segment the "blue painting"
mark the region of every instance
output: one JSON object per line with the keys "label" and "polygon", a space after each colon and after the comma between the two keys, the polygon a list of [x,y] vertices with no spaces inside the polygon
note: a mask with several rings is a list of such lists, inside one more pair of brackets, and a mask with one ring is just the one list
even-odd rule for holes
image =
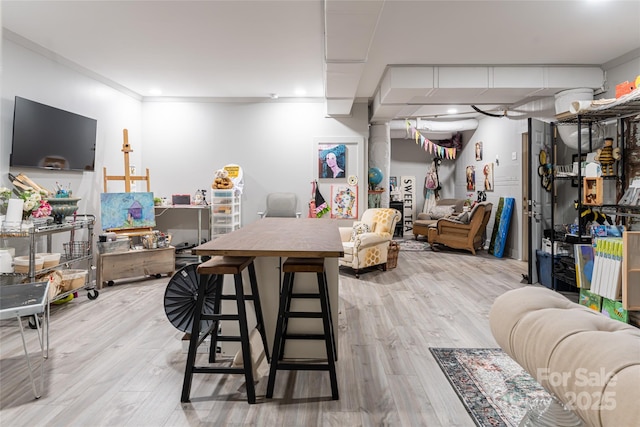
{"label": "blue painting", "polygon": [[149,192],[145,193],[131,192],[127,193],[101,193],[100,197],[101,205],[101,222],[103,230],[117,230],[143,228],[152,228],[156,226],[155,219],[153,193]]}

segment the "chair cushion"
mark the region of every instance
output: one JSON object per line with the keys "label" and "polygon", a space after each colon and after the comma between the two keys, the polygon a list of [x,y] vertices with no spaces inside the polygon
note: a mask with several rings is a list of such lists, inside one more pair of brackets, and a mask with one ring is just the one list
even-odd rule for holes
{"label": "chair cushion", "polygon": [[357,236],[364,233],[371,232],[371,228],[367,224],[363,223],[356,223],[358,224],[354,224],[350,240],[351,242],[355,241]]}
{"label": "chair cushion", "polygon": [[439,205],[434,207],[430,213],[431,219],[439,219],[450,215],[454,212],[455,206],[456,205]]}

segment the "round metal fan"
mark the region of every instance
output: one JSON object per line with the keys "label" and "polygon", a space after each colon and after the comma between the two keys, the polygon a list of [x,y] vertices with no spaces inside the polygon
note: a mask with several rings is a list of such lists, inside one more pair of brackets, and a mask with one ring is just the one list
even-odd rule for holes
{"label": "round metal fan", "polygon": [[[169,281],[166,288],[164,298],[164,304],[165,312],[169,321],[179,330],[185,332],[190,333],[192,329],[193,321],[198,294],[198,289],[200,277],[197,273],[197,268],[198,264],[194,263],[186,266],[178,270]],[[215,281],[217,277],[215,274],[208,277],[206,285],[203,313],[208,314],[214,314]],[[208,320],[201,320],[201,331],[207,330],[214,321]]]}

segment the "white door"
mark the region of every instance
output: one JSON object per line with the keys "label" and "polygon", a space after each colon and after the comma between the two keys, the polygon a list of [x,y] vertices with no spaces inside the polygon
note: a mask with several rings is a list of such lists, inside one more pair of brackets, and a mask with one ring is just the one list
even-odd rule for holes
{"label": "white door", "polygon": [[528,211],[528,240],[529,244],[528,259],[528,283],[538,283],[536,251],[541,248],[542,239],[544,234],[544,230],[552,230],[551,221],[551,193],[542,187],[543,179],[540,175],[540,152],[544,150],[547,154],[546,161],[551,163],[551,124],[529,118],[529,157],[530,161],[529,170]]}

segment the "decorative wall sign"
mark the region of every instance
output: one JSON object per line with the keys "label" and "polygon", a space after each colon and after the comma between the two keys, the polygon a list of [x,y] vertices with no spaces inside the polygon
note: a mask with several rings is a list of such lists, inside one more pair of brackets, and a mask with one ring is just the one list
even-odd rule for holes
{"label": "decorative wall sign", "polygon": [[413,228],[413,222],[415,215],[416,187],[416,180],[415,176],[402,176],[401,179],[400,184],[403,206],[403,215],[402,217],[403,235],[411,235]]}
{"label": "decorative wall sign", "polygon": [[344,219],[357,219],[358,215],[358,186],[340,185],[331,185],[331,218]]}
{"label": "decorative wall sign", "polygon": [[319,178],[327,178],[331,179],[338,178],[344,178],[346,175],[346,154],[347,148],[345,144],[329,145],[321,144],[323,145],[318,145],[318,172]]}

